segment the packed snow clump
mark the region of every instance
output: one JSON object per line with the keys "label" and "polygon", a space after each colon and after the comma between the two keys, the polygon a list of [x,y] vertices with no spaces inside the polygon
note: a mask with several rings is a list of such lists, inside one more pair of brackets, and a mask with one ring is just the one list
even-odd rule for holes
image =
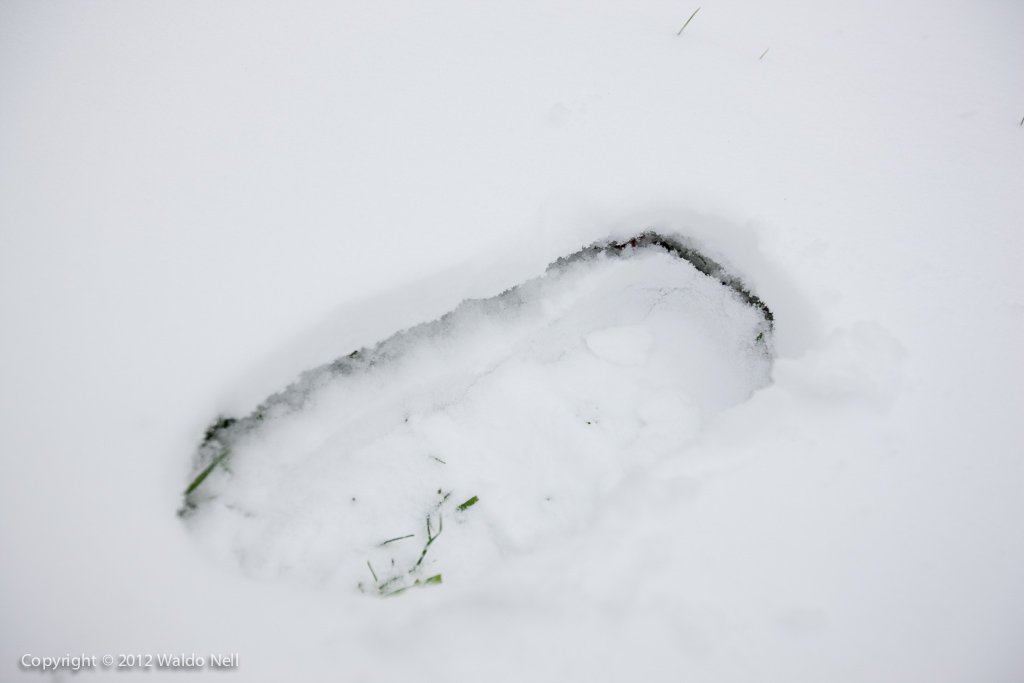
{"label": "packed snow clump", "polygon": [[182,512],[191,531],[211,553],[235,559],[249,575],[287,577],[330,587],[360,587],[368,593],[390,594],[413,585],[466,580],[514,553],[539,548],[587,525],[606,495],[633,469],[683,450],[709,416],[746,399],[770,378],[772,317],[768,308],[718,265],[681,241],[648,233],[626,242],[595,245],[553,263],[543,275],[488,299],[467,301],[435,322],[424,323],[309,372],[242,420],[221,419],[208,429]]}

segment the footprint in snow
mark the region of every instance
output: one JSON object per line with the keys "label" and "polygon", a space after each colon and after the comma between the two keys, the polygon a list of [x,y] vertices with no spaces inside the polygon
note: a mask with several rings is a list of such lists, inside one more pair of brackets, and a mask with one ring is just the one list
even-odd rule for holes
{"label": "footprint in snow", "polygon": [[627,242],[597,244],[554,262],[543,275],[489,299],[467,301],[438,320],[427,322],[305,373],[243,419],[219,419],[206,434],[181,516],[205,551],[241,566],[248,575],[287,578],[329,587],[360,588],[369,593],[390,594],[415,585],[467,580],[526,550],[538,549],[585,526],[612,489],[636,467],[683,451],[707,416],[740,402],[770,380],[772,317],[766,306],[720,266],[682,241],[647,232]]}

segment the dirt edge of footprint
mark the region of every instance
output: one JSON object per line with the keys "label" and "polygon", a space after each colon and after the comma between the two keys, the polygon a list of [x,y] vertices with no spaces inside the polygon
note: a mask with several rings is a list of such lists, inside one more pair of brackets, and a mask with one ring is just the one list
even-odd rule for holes
{"label": "dirt edge of footprint", "polygon": [[[304,372],[283,390],[271,395],[250,414],[241,418],[218,416],[206,429],[194,459],[193,475],[183,493],[183,502],[178,515],[186,518],[203,503],[202,484],[216,468],[228,466],[233,443],[242,435],[258,427],[272,411],[278,415],[291,413],[301,409],[315,390],[337,378],[371,368],[394,358],[390,342],[407,334],[411,330],[402,330],[369,348],[358,349],[329,363]],[[693,266],[697,271],[716,280],[734,293],[739,300],[759,312],[764,324],[755,341],[762,346],[766,354],[771,355],[771,337],[774,330],[774,316],[766,303],[750,290],[740,277],[729,272],[723,265],[701,252],[691,239],[680,236],[668,236],[655,231],[645,231],[624,241],[608,240],[596,242],[573,253],[559,258],[545,269],[545,274],[564,269],[575,262],[595,259],[602,255],[616,257],[647,249],[662,250]],[[449,313],[436,320],[423,323],[411,329],[434,324],[448,317]],[[517,286],[484,300],[505,296],[516,290]]]}

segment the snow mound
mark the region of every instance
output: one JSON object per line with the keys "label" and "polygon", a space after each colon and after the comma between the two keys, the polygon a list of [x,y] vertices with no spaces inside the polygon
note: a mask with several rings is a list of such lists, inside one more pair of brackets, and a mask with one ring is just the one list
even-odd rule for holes
{"label": "snow mound", "polygon": [[385,595],[421,583],[470,579],[512,554],[535,550],[586,527],[608,494],[634,469],[684,449],[708,416],[745,400],[771,377],[771,313],[716,264],[676,241],[646,234],[627,243],[597,245],[554,263],[545,274],[490,299],[467,301],[437,321],[417,326],[306,374],[243,420],[221,420],[212,426],[200,451],[200,467],[181,511],[192,533],[209,552],[240,563],[247,574],[263,577],[283,576],[327,587],[348,587]]}

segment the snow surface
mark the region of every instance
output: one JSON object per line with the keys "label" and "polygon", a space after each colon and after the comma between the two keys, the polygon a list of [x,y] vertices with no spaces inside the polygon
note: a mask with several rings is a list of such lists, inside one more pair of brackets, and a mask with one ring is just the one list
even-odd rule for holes
{"label": "snow surface", "polygon": [[[1024,422],[1024,288],[1018,260],[1024,251],[1023,5],[1012,2],[712,2],[677,36],[694,7],[667,2],[359,3],[11,2],[0,5],[0,454],[0,680],[31,678],[16,665],[24,653],[239,652],[238,680],[396,680],[1011,681],[1024,679]],[[234,565],[213,562],[176,514],[202,433],[216,414],[244,415],[304,371],[540,275],[553,259],[600,239],[652,229],[694,237],[773,309],[776,353],[770,386],[705,420],[682,452],[660,454],[620,479],[573,531],[455,582],[441,553],[453,523],[435,544],[447,580],[391,598],[247,576]],[[591,341],[609,354],[636,349],[637,333],[619,330]],[[655,419],[681,405],[643,401],[635,409]],[[152,672],[77,674],[95,680],[164,677]]]}

